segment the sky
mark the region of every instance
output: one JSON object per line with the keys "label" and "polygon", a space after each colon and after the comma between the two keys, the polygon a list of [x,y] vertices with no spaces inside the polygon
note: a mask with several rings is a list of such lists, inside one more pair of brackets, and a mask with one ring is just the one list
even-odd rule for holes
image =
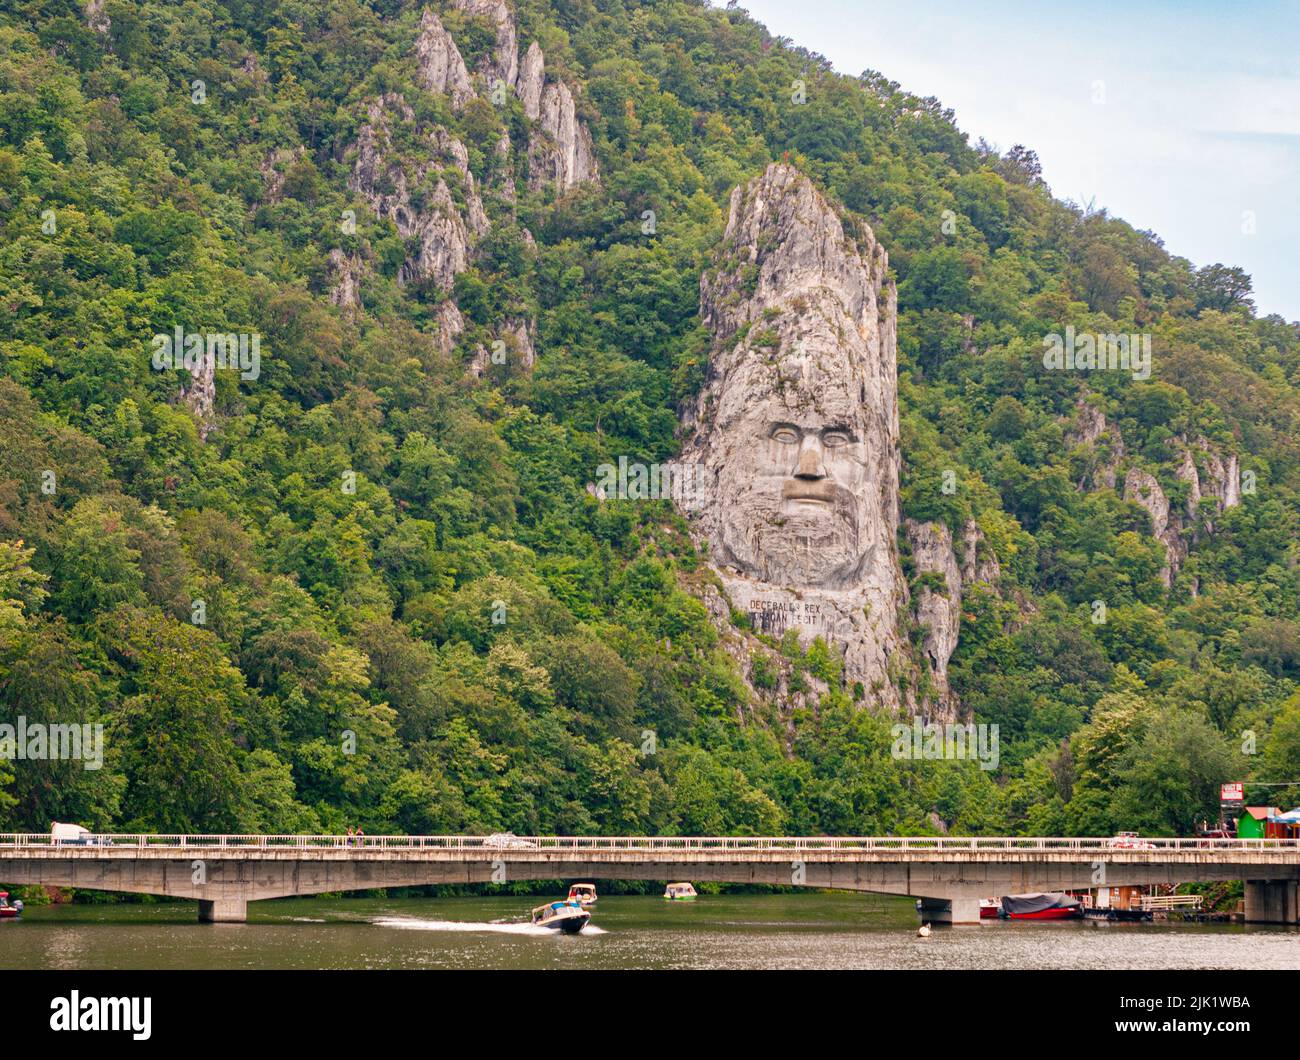
{"label": "sky", "polygon": [[1199,266],[1217,262],[1241,266],[1252,276],[1258,312],[1300,318],[1300,0],[740,0],[740,5],[774,34],[828,58],[838,72],[855,75],[872,68],[919,97],[937,96],[973,144],[980,136],[1003,151],[1019,142],[1038,153],[1045,178],[1056,197],[1094,206],[1163,238],[1167,249]]}

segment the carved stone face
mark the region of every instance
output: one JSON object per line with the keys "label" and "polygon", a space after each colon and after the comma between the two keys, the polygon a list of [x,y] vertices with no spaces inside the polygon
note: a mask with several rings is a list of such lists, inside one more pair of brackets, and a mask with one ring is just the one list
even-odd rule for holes
{"label": "carved stone face", "polygon": [[740,570],[763,581],[795,587],[844,587],[854,581],[872,544],[871,521],[864,516],[869,487],[864,427],[847,379],[828,379],[816,370],[785,379],[785,386],[769,392],[766,399],[746,406],[723,428],[729,436],[729,457],[720,470],[719,499],[730,510],[721,521],[722,558]]}

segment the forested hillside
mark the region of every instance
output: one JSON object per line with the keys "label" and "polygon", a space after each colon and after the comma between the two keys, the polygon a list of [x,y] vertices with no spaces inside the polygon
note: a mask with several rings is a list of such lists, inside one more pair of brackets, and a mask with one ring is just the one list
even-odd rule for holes
{"label": "forested hillside", "polygon": [[[1300,779],[1300,324],[1255,314],[1248,276],[1224,264],[1197,268],[1135,225],[1052,198],[1031,149],[970,144],[939,101],[907,95],[882,71],[847,77],[745,15],[687,0],[231,1],[9,0],[0,27],[0,721],[103,723],[105,764],[0,759],[0,831],[47,831],[52,819],[119,831],[648,833],[1179,834],[1216,815],[1220,781]],[[903,516],[962,530],[973,518],[1000,573],[965,598],[948,679],[966,717],[1000,727],[999,766],[893,758],[889,718],[839,681],[834,651],[781,641],[788,680],[728,652],[698,595],[702,558],[671,502],[595,496],[600,464],[666,462],[680,450],[679,410],[705,383],[710,349],[699,315],[700,284],[722,236],[730,191],[784,158],[875,234],[897,279]],[[1151,336],[1151,373],[1044,369],[1044,337],[1066,331]],[[175,334],[245,336],[243,367],[190,372],[158,355]]]}

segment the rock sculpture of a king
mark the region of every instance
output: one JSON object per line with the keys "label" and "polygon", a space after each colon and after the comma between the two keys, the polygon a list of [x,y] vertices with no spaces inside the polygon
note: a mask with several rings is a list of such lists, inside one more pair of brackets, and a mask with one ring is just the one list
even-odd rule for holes
{"label": "rock sculpture of a king", "polygon": [[682,461],[696,487],[681,502],[725,590],[730,608],[748,614],[753,629],[780,637],[794,628],[805,645],[818,635],[843,652],[846,682],[860,683],[867,698],[878,706],[897,708],[898,615],[907,598],[897,553],[899,445],[896,369],[896,291],[887,274],[887,256],[867,227],[846,222],[805,176],[789,165],[773,164],[759,177],[733,192],[725,235],[714,264],[701,279],[701,315],[713,338],[707,382],[685,415]]}

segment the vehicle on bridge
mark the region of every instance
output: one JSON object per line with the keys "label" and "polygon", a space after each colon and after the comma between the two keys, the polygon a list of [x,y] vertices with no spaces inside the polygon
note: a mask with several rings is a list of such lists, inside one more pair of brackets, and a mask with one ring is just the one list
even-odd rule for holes
{"label": "vehicle on bridge", "polygon": [[697,894],[692,884],[688,882],[668,883],[663,896],[664,900],[675,901],[694,901]]}
{"label": "vehicle on bridge", "polygon": [[597,895],[595,885],[591,883],[575,883],[569,888],[568,901],[577,901],[584,906],[594,904],[597,900]]}
{"label": "vehicle on bridge", "polygon": [[1111,839],[1109,846],[1114,849],[1156,849],[1156,845],[1150,841],[1141,839],[1137,832],[1119,832]]}
{"label": "vehicle on bridge", "polygon": [[57,846],[61,845],[70,846],[108,846],[112,843],[107,836],[97,836],[82,826],[76,824],[53,822],[51,829],[51,844]]}
{"label": "vehicle on bridge", "polygon": [[591,918],[591,914],[577,901],[564,900],[552,902],[533,909],[531,920],[533,925],[559,931],[566,934],[576,934],[582,931]]}
{"label": "vehicle on bridge", "polygon": [[482,844],[486,848],[506,850],[511,849],[536,849],[538,845],[534,841],[516,836],[513,832],[502,832],[492,834],[484,838]]}

